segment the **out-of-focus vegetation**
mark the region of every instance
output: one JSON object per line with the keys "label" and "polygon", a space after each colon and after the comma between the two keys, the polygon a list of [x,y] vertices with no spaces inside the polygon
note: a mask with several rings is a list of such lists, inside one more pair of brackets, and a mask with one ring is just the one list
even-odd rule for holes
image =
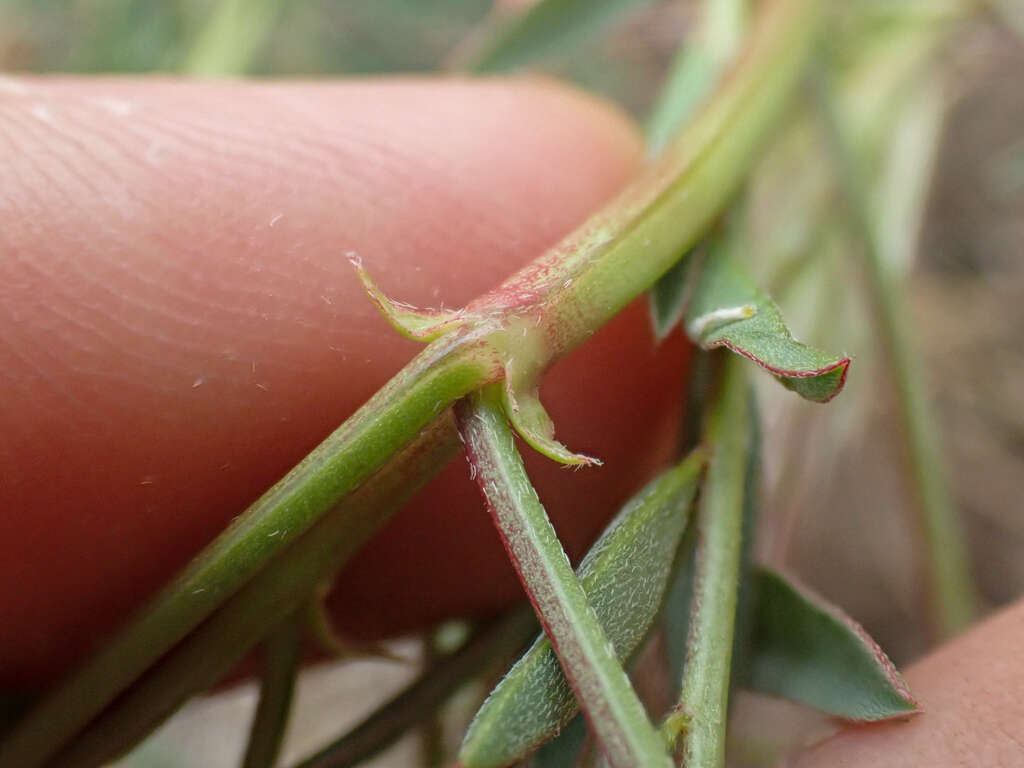
{"label": "out-of-focus vegetation", "polygon": [[[252,75],[317,77],[402,72],[417,73],[436,71],[458,62],[460,52],[515,4],[480,0],[309,0],[290,3],[273,0],[252,0],[230,4],[272,14],[272,22],[243,43],[254,51],[247,72]],[[6,0],[0,7],[0,68],[9,71],[107,73],[182,72],[219,3],[208,0]],[[545,51],[544,69],[620,101],[638,114],[649,105],[670,52],[684,33],[688,12],[684,4],[655,0],[602,0],[609,10],[600,16],[602,23]],[[658,25],[648,23],[652,9],[658,9]]]}

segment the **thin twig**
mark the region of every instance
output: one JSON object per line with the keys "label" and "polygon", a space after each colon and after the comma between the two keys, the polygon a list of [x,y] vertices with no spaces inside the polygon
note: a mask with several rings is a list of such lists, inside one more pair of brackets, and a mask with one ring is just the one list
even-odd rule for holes
{"label": "thin twig", "polygon": [[726,727],[741,565],[745,478],[748,470],[750,429],[750,395],[743,361],[731,355],[724,361],[721,388],[709,420],[708,437],[712,451],[698,517],[698,547],[693,617],[691,621],[689,647],[678,717],[668,720],[669,737],[673,739],[685,728],[684,749],[687,768],[718,768],[724,764]]}
{"label": "thin twig", "polygon": [[490,387],[461,401],[455,410],[471,466],[515,568],[558,655],[559,661],[610,764],[619,768],[671,766],[663,741],[651,724],[577,578],[526,472],[514,441],[513,434],[500,405],[500,390]]}

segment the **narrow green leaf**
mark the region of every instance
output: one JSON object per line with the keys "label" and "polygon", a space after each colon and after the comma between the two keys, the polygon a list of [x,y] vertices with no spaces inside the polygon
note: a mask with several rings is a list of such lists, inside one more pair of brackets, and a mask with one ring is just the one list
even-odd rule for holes
{"label": "narrow green leaf", "polygon": [[696,255],[691,252],[684,256],[657,281],[650,293],[650,313],[656,339],[662,341],[682,319],[686,308],[688,278],[691,274],[690,261]]}
{"label": "narrow green leaf", "polygon": [[571,44],[601,33],[619,15],[631,9],[651,2],[653,0],[540,0],[522,13],[501,23],[495,33],[476,53],[466,68],[479,73],[506,71],[523,68]]}
{"label": "narrow green leaf", "polygon": [[774,571],[760,567],[753,575],[757,595],[749,677],[749,686],[757,691],[798,701],[830,714],[853,721],[876,721],[908,716],[918,711],[918,705],[890,660],[863,628],[838,608]]}
{"label": "narrow green leaf", "polygon": [[[663,744],[630,683],[601,624],[569,561],[526,473],[501,406],[501,385],[492,385],[456,404],[456,415],[471,467],[510,557],[549,638],[558,650],[557,658],[609,763],[616,768],[671,766]],[[487,765],[496,765],[489,756],[483,755]]]}
{"label": "narrow green leaf", "polygon": [[540,401],[537,385],[517,387],[511,375],[506,379],[503,394],[505,410],[513,426],[523,439],[533,448],[545,456],[562,464],[573,466],[586,466],[601,465],[601,460],[582,454],[573,452],[560,442],[554,439],[555,428],[553,422]]}
{"label": "narrow green leaf", "polygon": [[421,309],[392,299],[382,292],[365,269],[359,256],[350,252],[347,256],[364,288],[381,313],[396,330],[404,336],[415,341],[426,342],[434,341],[446,332],[463,324],[464,318],[462,310],[447,310]]}
{"label": "narrow green leaf", "polygon": [[794,340],[784,322],[780,311],[773,301],[759,290],[741,267],[733,261],[723,240],[717,239],[709,247],[700,269],[686,315],[686,330],[692,339],[706,349],[725,347],[751,360],[771,372],[783,385],[806,399],[818,402],[827,402],[837,395],[844,385],[850,359],[827,354]]}
{"label": "narrow green leaf", "polygon": [[[578,567],[577,576],[620,661],[625,659],[637,648],[658,613],[680,539],[686,527],[704,457],[697,452],[673,469],[656,478],[630,500],[605,530]],[[466,768],[508,765],[554,735],[573,718],[579,708],[549,639],[542,634],[493,691],[469,728],[458,759]]]}

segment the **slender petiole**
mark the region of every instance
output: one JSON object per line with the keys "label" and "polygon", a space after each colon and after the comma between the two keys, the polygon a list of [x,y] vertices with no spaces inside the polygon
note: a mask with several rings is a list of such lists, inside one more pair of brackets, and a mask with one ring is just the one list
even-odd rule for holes
{"label": "slender petiole", "polygon": [[730,680],[742,556],[744,488],[750,449],[749,441],[751,412],[746,374],[743,360],[730,356],[724,360],[720,389],[709,419],[707,434],[711,454],[697,520],[698,546],[693,614],[690,626],[689,646],[680,704],[665,725],[671,742],[683,731],[683,748],[687,768],[720,768],[724,763]]}
{"label": "slender petiole", "polygon": [[575,574],[527,474],[515,444],[513,433],[501,408],[500,391],[492,386],[459,402],[455,412],[473,472],[515,568],[558,655],[559,661],[610,764],[616,768],[672,766],[661,739],[651,724]]}

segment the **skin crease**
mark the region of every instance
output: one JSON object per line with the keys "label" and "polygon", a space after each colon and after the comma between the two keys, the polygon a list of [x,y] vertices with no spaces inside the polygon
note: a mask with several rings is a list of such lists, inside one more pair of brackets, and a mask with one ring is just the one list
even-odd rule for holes
{"label": "skin crease", "polygon": [[[4,79],[0,85],[0,503],[0,689],[53,681],[373,392],[419,348],[392,332],[362,293],[342,254],[355,249],[388,294],[415,304],[456,306],[482,292],[552,243],[622,186],[640,161],[639,143],[629,123],[605,105],[547,82],[386,81],[323,85],[187,84],[149,80]],[[678,337],[654,351],[643,306],[636,304],[550,372],[542,392],[566,444],[607,461],[603,470],[565,471],[527,451],[529,468],[570,552],[577,557],[615,507],[671,452],[686,351]],[[331,599],[342,629],[361,638],[394,633],[452,614],[493,612],[519,590],[463,465],[458,460],[348,566]],[[1024,630],[1024,605],[1019,605],[912,668],[907,678],[928,712],[904,724],[849,730],[809,752],[801,766],[1020,766],[1023,680],[1019,650]]]}

